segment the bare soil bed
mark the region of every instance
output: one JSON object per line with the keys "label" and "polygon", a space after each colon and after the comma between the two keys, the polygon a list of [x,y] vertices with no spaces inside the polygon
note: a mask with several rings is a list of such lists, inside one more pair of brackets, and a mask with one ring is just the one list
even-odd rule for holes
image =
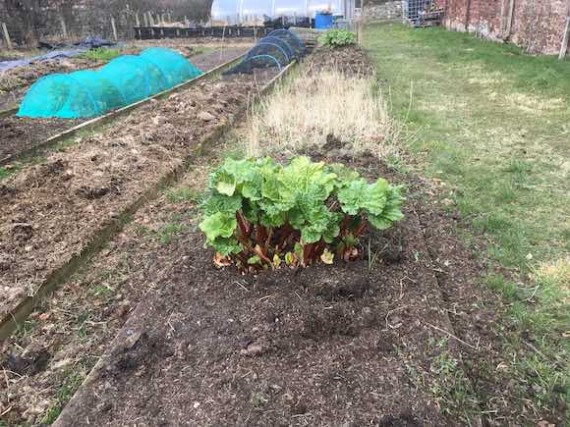
{"label": "bare soil bed", "polygon": [[[389,233],[372,235],[369,244],[371,257],[354,263],[267,272],[255,277],[241,275],[231,269],[220,270],[213,267],[211,251],[202,249],[203,237],[190,227],[170,245],[170,257],[174,260],[135,310],[96,370],[65,410],[57,425],[73,425],[90,422],[95,425],[122,425],[140,422],[159,425],[459,425],[465,420],[440,411],[438,399],[429,392],[435,384],[432,373],[437,361],[457,352],[457,344],[445,333],[452,330],[414,206],[408,206],[406,220]],[[380,163],[367,155],[354,160],[334,158],[328,160],[347,162],[371,178],[385,171]]]}
{"label": "bare soil bed", "polygon": [[[36,119],[21,118],[14,116],[0,118],[0,161],[27,150],[35,146],[51,136],[55,135],[81,123],[87,120]],[[230,48],[219,51],[192,56],[192,63],[205,72],[215,68],[220,65],[236,57],[245,52],[245,48]],[[50,67],[49,63],[44,65]]]}
{"label": "bare soil bed", "polygon": [[87,244],[96,231],[115,218],[168,173],[178,167],[196,144],[230,121],[259,89],[275,75],[274,70],[266,73],[239,76],[208,82],[202,82],[164,100],[155,101],[138,109],[135,114],[120,119],[100,133],[83,137],[80,142],[62,151],[50,154],[44,163],[27,167],[0,185],[0,216],[4,219],[0,231],[0,313],[3,317],[26,295],[33,295],[40,284],[56,269],[64,264]]}
{"label": "bare soil bed", "polygon": [[374,74],[374,68],[369,59],[364,49],[357,45],[334,49],[328,49],[324,48],[318,49],[309,57],[309,72],[313,71],[317,72],[323,69],[331,70],[348,75],[361,75],[366,76]]}

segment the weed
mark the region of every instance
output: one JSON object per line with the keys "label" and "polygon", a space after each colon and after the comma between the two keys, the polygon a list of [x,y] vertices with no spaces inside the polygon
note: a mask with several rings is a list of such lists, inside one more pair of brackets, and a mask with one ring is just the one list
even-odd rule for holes
{"label": "weed", "polygon": [[167,245],[171,243],[177,235],[181,233],[182,231],[186,229],[185,225],[179,222],[172,222],[167,224],[160,228],[159,233],[159,240],[162,245]]}
{"label": "weed", "polygon": [[103,285],[98,285],[93,288],[91,292],[96,297],[101,297],[105,299],[106,299],[112,294],[112,290],[108,286],[101,284]]}
{"label": "weed", "polygon": [[111,60],[120,55],[120,51],[116,49],[111,49],[104,47],[100,47],[93,49],[89,50],[81,55],[81,57],[92,61],[100,61],[107,62]]}
{"label": "weed", "polygon": [[23,321],[24,322],[18,324],[15,334],[18,338],[23,338],[27,336],[36,328],[38,324],[37,320],[30,318]]}
{"label": "weed", "polygon": [[179,188],[169,189],[166,192],[166,196],[168,200],[172,203],[179,203],[188,201],[191,202],[198,202],[200,199],[200,193],[188,187],[184,186]]}
{"label": "weed", "polygon": [[153,230],[146,226],[141,224],[135,223],[132,226],[137,237],[149,236],[153,234]]}
{"label": "weed", "polygon": [[15,165],[8,168],[6,167],[0,167],[0,182],[4,180],[17,173],[21,168],[19,165]]}
{"label": "weed", "polygon": [[469,380],[466,376],[459,361],[446,352],[443,352],[434,360],[431,366],[431,372],[433,376],[433,381],[430,388],[431,392],[436,399],[442,406],[444,413],[455,414],[461,415],[465,421],[471,419],[470,412],[477,406],[475,396]]}
{"label": "weed", "polygon": [[252,392],[250,396],[249,402],[252,407],[258,409],[264,406],[269,400],[263,393],[259,392]]}
{"label": "weed", "polygon": [[82,383],[84,376],[77,372],[66,372],[67,376],[63,384],[57,392],[56,401],[48,410],[42,420],[42,424],[51,425],[56,421],[65,405],[71,398]]}

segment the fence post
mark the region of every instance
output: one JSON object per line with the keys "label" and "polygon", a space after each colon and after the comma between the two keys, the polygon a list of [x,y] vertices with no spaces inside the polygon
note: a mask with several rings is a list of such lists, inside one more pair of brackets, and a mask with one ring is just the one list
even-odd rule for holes
{"label": "fence post", "polygon": [[567,16],[564,34],[563,35],[563,39],[559,55],[560,60],[564,59],[568,50],[569,41],[570,35],[570,0],[567,0],[567,7],[566,5],[567,12]]}
{"label": "fence post", "polygon": [[13,49],[12,48],[12,44],[11,39],[6,25],[3,21],[2,23],[2,30],[6,44],[9,50]]}
{"label": "fence post", "polygon": [[149,23],[151,27],[154,27],[155,23],[154,24],[154,19],[152,14],[149,10],[148,15],[149,19]]}
{"label": "fence post", "polygon": [[140,21],[138,12],[136,12],[135,15],[135,24],[138,29],[140,26]]}
{"label": "fence post", "polygon": [[65,20],[63,15],[61,17],[60,15],[60,20],[62,31],[63,37],[66,41],[68,39],[68,35]]}
{"label": "fence post", "polygon": [[118,37],[115,20],[114,17],[111,17],[111,24],[113,33],[114,41],[116,42],[118,41]]}
{"label": "fence post", "polygon": [[505,34],[503,38],[506,40],[510,37],[512,30],[515,8],[515,0],[510,0],[507,13],[507,20],[506,25]]}
{"label": "fence post", "polygon": [[566,18],[566,23],[565,30],[561,47],[559,54],[559,60],[561,60],[565,58],[568,49],[570,34],[570,15]]}

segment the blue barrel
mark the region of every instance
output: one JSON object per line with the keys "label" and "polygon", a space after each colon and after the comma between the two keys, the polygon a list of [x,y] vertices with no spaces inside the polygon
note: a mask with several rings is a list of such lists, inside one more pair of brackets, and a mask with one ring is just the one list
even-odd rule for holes
{"label": "blue barrel", "polygon": [[333,27],[333,14],[317,13],[315,16],[315,29],[329,29]]}

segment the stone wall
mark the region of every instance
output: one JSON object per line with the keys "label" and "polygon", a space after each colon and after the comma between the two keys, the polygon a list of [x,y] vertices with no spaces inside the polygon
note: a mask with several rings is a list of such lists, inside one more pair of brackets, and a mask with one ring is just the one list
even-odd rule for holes
{"label": "stone wall", "polygon": [[366,4],[363,10],[365,20],[369,22],[381,21],[397,19],[402,19],[402,1],[389,1],[379,4]]}

